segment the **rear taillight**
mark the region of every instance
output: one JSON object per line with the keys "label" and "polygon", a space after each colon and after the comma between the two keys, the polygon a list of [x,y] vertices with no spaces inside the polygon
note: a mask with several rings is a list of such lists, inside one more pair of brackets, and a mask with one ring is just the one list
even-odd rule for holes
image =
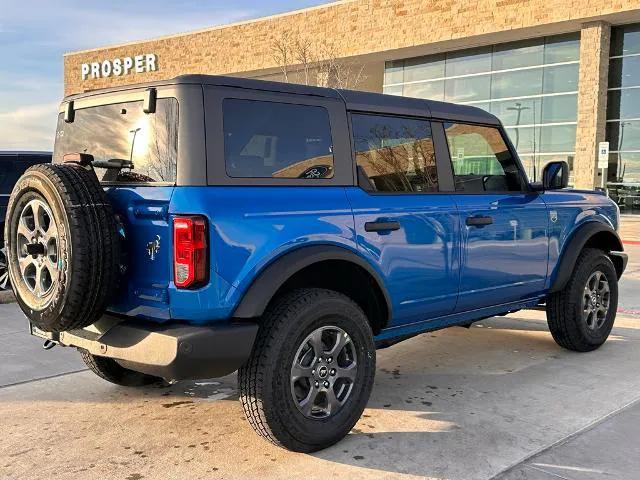
{"label": "rear taillight", "polygon": [[207,278],[207,242],[206,221],[203,217],[197,216],[179,216],[174,218],[173,226],[174,240],[174,282],[177,288],[190,288],[199,286],[205,282]]}

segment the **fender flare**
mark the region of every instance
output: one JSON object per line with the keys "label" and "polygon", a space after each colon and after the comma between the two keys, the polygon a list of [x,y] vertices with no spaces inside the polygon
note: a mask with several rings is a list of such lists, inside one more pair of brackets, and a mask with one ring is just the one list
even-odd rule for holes
{"label": "fender flare", "polygon": [[262,315],[268,304],[280,287],[293,275],[304,268],[316,263],[329,260],[340,260],[352,263],[362,268],[371,275],[382,293],[386,304],[388,318],[391,318],[391,300],[380,275],[365,259],[345,248],[331,245],[318,245],[314,246],[302,247],[278,257],[260,271],[249,287],[244,293],[240,302],[232,316],[236,318],[255,318]]}
{"label": "fender flare", "polygon": [[[622,242],[618,234],[611,226],[599,221],[590,221],[579,227],[571,236],[567,241],[560,257],[560,260],[555,270],[555,278],[549,290],[550,293],[562,290],[569,280],[574,269],[578,256],[589,240],[595,236],[604,232],[606,237],[607,247],[609,252],[621,252],[624,250]],[[618,271],[620,276],[623,271]]]}

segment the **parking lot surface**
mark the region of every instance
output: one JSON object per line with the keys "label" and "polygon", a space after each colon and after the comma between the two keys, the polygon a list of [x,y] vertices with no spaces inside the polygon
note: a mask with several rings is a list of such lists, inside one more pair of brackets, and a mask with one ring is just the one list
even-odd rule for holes
{"label": "parking lot surface", "polygon": [[[361,420],[348,438],[333,447],[313,455],[294,454],[275,447],[256,437],[244,419],[237,397],[235,376],[200,382],[182,382],[167,388],[129,389],[110,385],[83,368],[75,352],[58,347],[48,352],[37,350],[38,340],[27,337],[15,304],[0,306],[5,325],[2,336],[2,369],[0,395],[0,477],[14,479],[69,478],[116,478],[132,480],[163,478],[392,478],[489,479],[535,454],[635,402],[640,396],[640,322],[635,318],[620,317],[609,341],[600,350],[585,355],[560,350],[549,335],[542,312],[520,312],[509,317],[486,320],[469,329],[457,327],[425,334],[379,352],[377,378],[372,397]],[[19,337],[25,351],[6,349]],[[531,468],[522,476],[508,478],[547,478],[529,476],[540,472]],[[22,373],[4,366],[25,363]],[[23,383],[12,385],[21,374]]]}
{"label": "parking lot surface", "polygon": [[458,327],[427,333],[378,352],[376,381],[370,402],[359,423],[343,442],[313,455],[291,453],[275,447],[257,437],[246,422],[239,404],[235,375],[201,382],[182,382],[169,387],[127,388],[110,385],[86,370],[76,351],[59,347],[44,352],[40,341],[26,333],[26,321],[15,303],[0,304],[0,479],[31,479],[54,478],[139,480],[143,479],[346,478],[527,479],[531,480],[616,478],[637,480],[640,464],[640,246],[627,245],[631,260],[620,286],[619,316],[609,341],[600,350],[583,355],[559,349],[548,332],[543,311],[525,311],[480,322],[468,329]]}

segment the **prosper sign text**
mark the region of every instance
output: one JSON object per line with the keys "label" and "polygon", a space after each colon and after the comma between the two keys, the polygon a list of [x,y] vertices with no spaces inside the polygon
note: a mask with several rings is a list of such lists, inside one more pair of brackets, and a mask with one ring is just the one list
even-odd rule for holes
{"label": "prosper sign text", "polygon": [[133,73],[145,73],[157,70],[157,56],[154,54],[143,54],[132,57],[128,57],[109,59],[100,62],[82,63],[81,70],[82,80],[102,78],[127,75]]}

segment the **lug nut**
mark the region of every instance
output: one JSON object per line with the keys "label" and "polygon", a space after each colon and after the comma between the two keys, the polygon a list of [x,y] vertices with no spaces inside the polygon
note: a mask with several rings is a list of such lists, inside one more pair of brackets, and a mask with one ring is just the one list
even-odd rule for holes
{"label": "lug nut", "polygon": [[318,388],[319,386],[319,382],[316,381],[315,383],[315,387]]}
{"label": "lug nut", "polygon": [[330,375],[333,376],[335,376],[336,372],[336,370],[335,369],[331,369],[330,371]]}
{"label": "lug nut", "polygon": [[311,375],[315,375],[315,369],[313,369],[311,373],[313,374]]}
{"label": "lug nut", "polygon": [[331,358],[333,357],[328,357],[327,359],[327,363],[331,363],[333,359]]}
{"label": "lug nut", "polygon": [[328,381],[325,381],[323,385],[324,385],[325,388],[329,388],[330,385]]}

